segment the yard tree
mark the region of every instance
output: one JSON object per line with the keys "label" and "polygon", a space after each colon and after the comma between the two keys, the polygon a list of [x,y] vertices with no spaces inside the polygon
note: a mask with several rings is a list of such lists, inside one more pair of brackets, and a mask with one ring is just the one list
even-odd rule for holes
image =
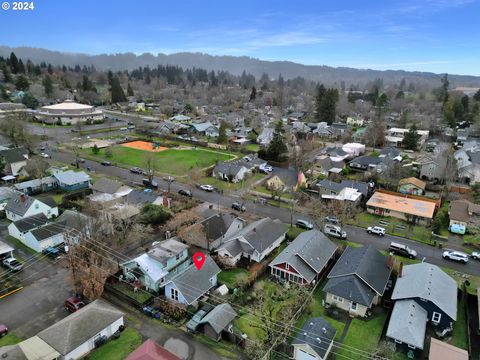
{"label": "yard tree", "polygon": [[480,103],[480,88],[473,96],[473,98],[475,101],[479,101]]}
{"label": "yard tree", "polygon": [[370,146],[374,148],[383,146],[385,142],[385,124],[381,118],[374,118],[372,123],[367,126],[364,137],[364,141]]}
{"label": "yard tree", "polygon": [[144,224],[153,225],[161,225],[167,222],[172,216],[172,212],[168,209],[160,205],[150,204],[146,204],[141,210],[138,218],[140,223]]}
{"label": "yard tree", "polygon": [[127,96],[134,96],[134,92],[132,88],[130,83],[128,83],[127,90]]}
{"label": "yard tree", "polygon": [[19,66],[18,59],[15,54],[16,53],[11,52],[9,59],[10,67],[13,74],[17,74],[19,70]]}
{"label": "yard tree", "polygon": [[112,77],[111,84],[111,99],[112,103],[114,103],[125,102],[126,100],[125,94],[121,86],[119,78],[116,75]]}
{"label": "yard tree", "polygon": [[329,125],[335,121],[336,113],[336,105],[339,99],[339,94],[337,89],[333,88],[326,89],[321,83],[317,88],[316,105],[316,112],[317,120],[321,122],[327,122]]}
{"label": "yard tree", "polygon": [[28,108],[33,109],[37,108],[39,104],[38,100],[29,92],[25,92],[25,93],[22,98],[21,102]]}
{"label": "yard tree", "polygon": [[315,99],[315,103],[316,117],[319,122],[324,121],[323,118],[323,104],[326,92],[326,88],[323,84],[319,84],[317,88],[317,93]]}
{"label": "yard tree", "polygon": [[44,87],[45,94],[48,96],[51,96],[53,92],[53,83],[51,78],[50,75],[46,74],[42,82]]}
{"label": "yard tree", "polygon": [[226,132],[226,125],[225,121],[221,121],[219,129],[219,135],[217,139],[217,143],[220,144],[226,144],[228,140]]}
{"label": "yard tree", "polygon": [[94,155],[98,155],[100,151],[100,150],[97,145],[98,144],[94,144],[92,148],[91,147],[92,152]]}
{"label": "yard tree", "polygon": [[277,122],[275,127],[272,140],[269,145],[267,149],[267,155],[269,159],[276,161],[281,161],[283,156],[288,152],[288,149],[284,139],[283,130],[283,124],[281,120]]}
{"label": "yard tree", "polygon": [[145,169],[147,173],[148,180],[152,183],[154,176],[157,169],[157,165],[155,157],[155,153],[151,152],[146,155],[145,162]]}
{"label": "yard tree", "polygon": [[403,145],[406,149],[413,150],[417,150],[418,144],[419,141],[421,136],[418,134],[416,125],[414,122],[409,129],[410,130],[406,133],[405,133],[403,141]]}
{"label": "yard tree", "polygon": [[114,155],[113,154],[111,147],[107,147],[105,150],[105,152],[104,152],[106,157],[109,158],[110,158]]}
{"label": "yard tree", "polygon": [[30,84],[28,79],[25,75],[21,74],[22,75],[17,76],[15,83],[16,89],[21,91],[25,91],[29,89]]}
{"label": "yard tree", "polygon": [[256,99],[256,90],[255,86],[252,86],[252,88],[250,96],[249,101],[252,102]]}

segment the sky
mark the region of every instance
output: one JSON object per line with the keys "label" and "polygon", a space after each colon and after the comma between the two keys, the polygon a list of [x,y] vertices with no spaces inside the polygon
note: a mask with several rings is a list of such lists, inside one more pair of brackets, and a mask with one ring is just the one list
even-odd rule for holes
{"label": "sky", "polygon": [[[0,45],[29,46],[61,51],[93,54],[131,52],[138,54],[148,52],[153,53],[200,52],[215,55],[247,56],[267,60],[287,60],[309,65],[323,65],[384,70],[395,69],[441,73],[480,75],[480,0],[393,0],[373,1],[351,0],[202,0],[196,1],[166,0],[34,0],[34,10],[22,11],[0,10]],[[11,5],[13,0],[1,0]]]}

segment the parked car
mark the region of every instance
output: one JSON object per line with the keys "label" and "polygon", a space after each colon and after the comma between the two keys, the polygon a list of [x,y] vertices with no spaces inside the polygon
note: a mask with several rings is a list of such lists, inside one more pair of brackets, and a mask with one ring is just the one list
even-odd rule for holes
{"label": "parked car", "polygon": [[270,174],[273,170],[273,167],[272,167],[268,165],[261,167],[258,169],[262,172],[266,174]]}
{"label": "parked car", "polygon": [[246,209],[245,206],[237,202],[233,202],[231,208],[232,206],[232,209],[243,212],[247,210]]}
{"label": "parked car", "polygon": [[268,200],[266,198],[260,197],[255,199],[254,198],[254,203],[258,203],[259,204],[264,205],[268,203]]}
{"label": "parked car", "polygon": [[310,230],[314,228],[314,225],[306,220],[298,219],[295,224],[296,227],[308,230]]}
{"label": "parked car", "polygon": [[73,313],[84,307],[86,304],[80,299],[76,297],[69,297],[65,302],[65,309],[70,312]]}
{"label": "parked car", "polygon": [[198,325],[203,318],[207,315],[207,312],[204,310],[200,309],[200,310],[196,312],[190,320],[186,323],[186,327],[188,332],[195,333]]}
{"label": "parked car", "polygon": [[384,236],[385,234],[385,228],[378,226],[370,226],[367,228],[367,232],[370,234],[375,234],[380,236]]}
{"label": "parked car", "polygon": [[150,181],[149,179],[143,179],[142,182],[145,187],[152,189],[158,189],[159,186],[157,182],[153,180]]}
{"label": "parked car", "polygon": [[8,327],[6,325],[2,324],[0,324],[0,338],[7,335],[8,333]]}
{"label": "parked car", "polygon": [[143,170],[141,168],[137,167],[132,167],[134,168],[130,168],[130,172],[136,174],[143,174]]}
{"label": "parked car", "polygon": [[417,256],[417,252],[406,245],[394,242],[391,242],[390,246],[389,247],[389,251],[397,255],[407,257],[411,259],[415,259]]}
{"label": "parked car", "polygon": [[324,218],[325,222],[333,224],[339,224],[339,222],[340,222],[338,218],[334,216],[327,216]]}
{"label": "parked car", "polygon": [[48,257],[53,258],[51,259],[58,260],[60,257],[60,252],[57,248],[53,247],[48,247],[41,252]]}
{"label": "parked car", "polygon": [[136,128],[135,125],[131,125],[127,127],[129,128],[127,129],[132,130]]}
{"label": "parked car", "polygon": [[161,313],[159,309],[157,307],[149,306],[145,306],[142,310],[144,311],[142,312],[148,316],[159,319],[161,317]]}
{"label": "parked car", "polygon": [[180,195],[188,197],[192,197],[192,193],[188,190],[180,189],[178,192]]}
{"label": "parked car", "polygon": [[331,236],[342,239],[346,239],[347,237],[347,233],[340,228],[340,226],[331,224],[326,224],[324,227],[324,233]]}
{"label": "parked car", "polygon": [[125,131],[129,129],[126,127],[122,127],[118,130],[123,131]]}
{"label": "parked car", "polygon": [[480,258],[480,252],[472,252],[471,255],[472,258],[476,260],[479,260]]}
{"label": "parked car", "polygon": [[50,158],[50,155],[47,154],[43,152],[39,154],[41,155],[40,156],[43,158]]}
{"label": "parked car", "polygon": [[13,257],[8,257],[2,261],[3,266],[11,270],[12,271],[20,271],[23,269],[23,265],[19,262]]}
{"label": "parked car", "polygon": [[108,161],[103,161],[100,163],[104,166],[109,166],[112,164]]}
{"label": "parked car", "polygon": [[208,192],[212,192],[214,189],[214,187],[210,185],[200,185],[200,189],[201,189]]}
{"label": "parked car", "polygon": [[468,255],[465,253],[459,251],[447,250],[443,252],[442,256],[445,260],[446,259],[459,262],[466,264],[468,261]]}

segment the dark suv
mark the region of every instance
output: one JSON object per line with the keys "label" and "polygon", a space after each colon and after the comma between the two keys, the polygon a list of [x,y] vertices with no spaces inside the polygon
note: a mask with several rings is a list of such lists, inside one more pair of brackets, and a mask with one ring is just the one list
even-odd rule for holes
{"label": "dark suv", "polygon": [[65,309],[70,312],[73,313],[77,311],[85,306],[85,303],[80,299],[76,297],[70,297],[72,298],[68,298],[65,302]]}
{"label": "dark suv", "polygon": [[158,183],[153,180],[151,181],[148,179],[143,179],[142,183],[146,188],[157,189],[159,185],[158,184]]}

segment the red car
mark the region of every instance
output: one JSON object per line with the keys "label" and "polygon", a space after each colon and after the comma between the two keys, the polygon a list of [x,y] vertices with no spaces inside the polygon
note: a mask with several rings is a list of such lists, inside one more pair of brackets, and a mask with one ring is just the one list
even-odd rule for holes
{"label": "red car", "polygon": [[0,324],[0,338],[2,338],[2,337],[7,335],[8,333],[8,327],[6,325]]}
{"label": "red car", "polygon": [[68,298],[65,302],[65,309],[73,313],[85,306],[85,304],[83,301],[76,297],[70,297],[72,298]]}

